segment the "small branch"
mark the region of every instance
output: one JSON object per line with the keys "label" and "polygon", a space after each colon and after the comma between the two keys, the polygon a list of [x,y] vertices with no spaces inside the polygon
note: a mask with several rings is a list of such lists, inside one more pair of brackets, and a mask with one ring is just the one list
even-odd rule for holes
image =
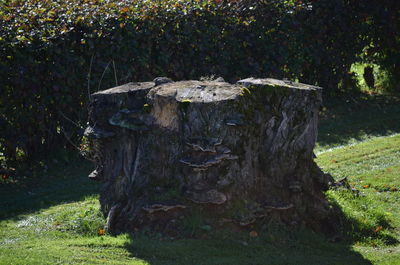
{"label": "small branch", "polygon": [[[86,159],[90,161],[95,162],[95,160],[88,157],[83,150],[79,147],[67,136],[66,132],[62,129],[59,131],[61,131],[68,142],[77,150],[78,150],[79,154],[83,156]],[[78,124],[71,119],[66,116],[60,111],[59,111],[62,116],[67,120],[69,121],[75,125],[79,128],[83,130],[83,128]],[[96,124],[93,125],[96,126]]]}
{"label": "small branch", "polygon": [[87,157],[87,156],[83,154],[81,149],[75,144],[72,141],[67,135],[63,129],[61,129],[61,131],[66,139],[74,148],[78,150],[80,155],[81,155],[86,159],[90,161],[95,162],[94,160]]}
{"label": "small branch", "polygon": [[77,123],[73,121],[73,120],[69,118],[61,111],[59,111],[59,112],[63,118],[64,118],[69,121],[76,126],[81,129],[83,129],[83,127],[82,127]]}
{"label": "small branch", "polygon": [[106,71],[107,71],[108,68],[111,62],[112,61],[108,62],[101,76],[98,87],[97,91],[99,91],[101,88],[101,84]]}
{"label": "small branch", "polygon": [[61,133],[62,132],[64,136],[70,144],[78,150],[80,151],[80,149],[77,145],[72,142],[72,141],[67,135],[63,129],[61,129]]}
{"label": "small branch", "polygon": [[93,53],[92,57],[91,57],[88,76],[87,87],[89,101],[91,98],[90,84],[91,78],[91,73],[92,67],[94,56],[95,54]]}
{"label": "small branch", "polygon": [[116,72],[115,61],[113,60],[112,59],[114,71],[115,82],[116,86],[118,86],[117,73]]}

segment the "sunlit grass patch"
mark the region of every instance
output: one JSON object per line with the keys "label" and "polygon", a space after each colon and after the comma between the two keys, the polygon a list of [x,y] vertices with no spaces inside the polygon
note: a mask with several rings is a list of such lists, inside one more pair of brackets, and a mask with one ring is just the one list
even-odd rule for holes
{"label": "sunlit grass patch", "polygon": [[356,245],[375,247],[383,247],[397,245],[400,239],[400,195],[399,191],[400,183],[400,134],[387,137],[382,137],[369,140],[359,144],[336,149],[320,154],[317,160],[319,164],[325,171],[330,173],[337,179],[347,177],[352,190],[342,189],[328,191],[327,195],[331,202],[339,207],[343,213],[341,220],[344,232],[346,236],[355,240]]}

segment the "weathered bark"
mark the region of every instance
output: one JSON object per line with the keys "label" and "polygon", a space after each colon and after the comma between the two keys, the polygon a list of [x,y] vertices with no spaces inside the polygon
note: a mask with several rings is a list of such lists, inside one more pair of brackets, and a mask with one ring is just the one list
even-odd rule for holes
{"label": "weathered bark", "polygon": [[328,216],[330,212],[323,193],[332,179],[321,171],[313,160],[313,150],[317,135],[318,110],[321,104],[321,88],[307,85],[270,79],[246,79],[234,84],[217,81],[189,81],[173,82],[164,78],[157,78],[154,82],[132,83],[92,94],[89,125],[85,134],[91,139],[92,155],[96,162],[96,170],[89,176],[103,182],[100,200],[103,213],[108,217],[108,227],[112,232],[129,231],[146,226],[160,230],[168,229],[195,209],[200,208],[203,213],[207,213],[208,222],[216,223],[220,220],[229,220],[235,224],[245,226],[255,222],[273,219],[288,224],[306,224],[318,229]]}

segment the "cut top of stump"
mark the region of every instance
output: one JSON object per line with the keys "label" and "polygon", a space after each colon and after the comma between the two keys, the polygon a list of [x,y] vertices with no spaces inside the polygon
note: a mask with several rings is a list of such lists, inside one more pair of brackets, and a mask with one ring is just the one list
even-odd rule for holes
{"label": "cut top of stump", "polygon": [[311,85],[295,82],[293,82],[289,80],[281,80],[270,78],[260,79],[256,79],[251,77],[251,78],[244,79],[237,82],[237,84],[242,85],[248,87],[253,85],[260,86],[270,86],[279,87],[290,88],[294,90],[320,90],[323,88],[316,86]]}
{"label": "cut top of stump", "polygon": [[200,102],[204,103],[215,102],[233,99],[242,93],[240,86],[234,86],[230,84],[225,82],[209,81],[182,81],[178,82],[168,83],[164,85],[158,86],[160,87],[153,92],[158,96],[171,98],[170,97],[175,98],[179,102]]}
{"label": "cut top of stump", "polygon": [[314,91],[323,89],[320,87],[284,80],[280,80],[269,78],[264,79],[248,78],[239,81],[235,84],[231,84],[226,82],[216,81],[199,81],[195,80],[172,82],[162,82],[159,84],[156,82],[134,82],[119,86],[92,94],[93,100],[108,101],[125,100],[127,95],[141,96],[144,97],[147,95],[151,97],[156,97],[173,98],[179,102],[198,102],[205,103],[222,101],[235,99],[237,96],[241,96],[244,92],[243,88],[262,87],[276,88],[278,90],[292,91],[292,92],[308,90]]}

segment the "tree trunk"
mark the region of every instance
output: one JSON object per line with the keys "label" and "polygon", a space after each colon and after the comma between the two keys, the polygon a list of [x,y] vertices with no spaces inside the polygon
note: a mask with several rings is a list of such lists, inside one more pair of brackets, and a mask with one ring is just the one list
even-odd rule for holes
{"label": "tree trunk", "polygon": [[321,104],[321,88],[307,85],[271,79],[244,79],[232,85],[221,80],[209,81],[189,81],[173,82],[165,78],[156,78],[155,82],[131,83],[93,94],[91,98],[90,119],[86,134],[90,140],[91,152],[97,168],[88,176],[103,182],[100,199],[102,211],[108,218],[108,227],[111,232],[132,231],[145,227],[161,231],[179,230],[180,224],[197,210],[209,224],[215,225],[225,222],[241,226],[273,220],[290,225],[306,224],[318,230],[331,212],[323,194],[332,178],[320,170],[313,160],[313,150],[317,135],[318,112]]}

